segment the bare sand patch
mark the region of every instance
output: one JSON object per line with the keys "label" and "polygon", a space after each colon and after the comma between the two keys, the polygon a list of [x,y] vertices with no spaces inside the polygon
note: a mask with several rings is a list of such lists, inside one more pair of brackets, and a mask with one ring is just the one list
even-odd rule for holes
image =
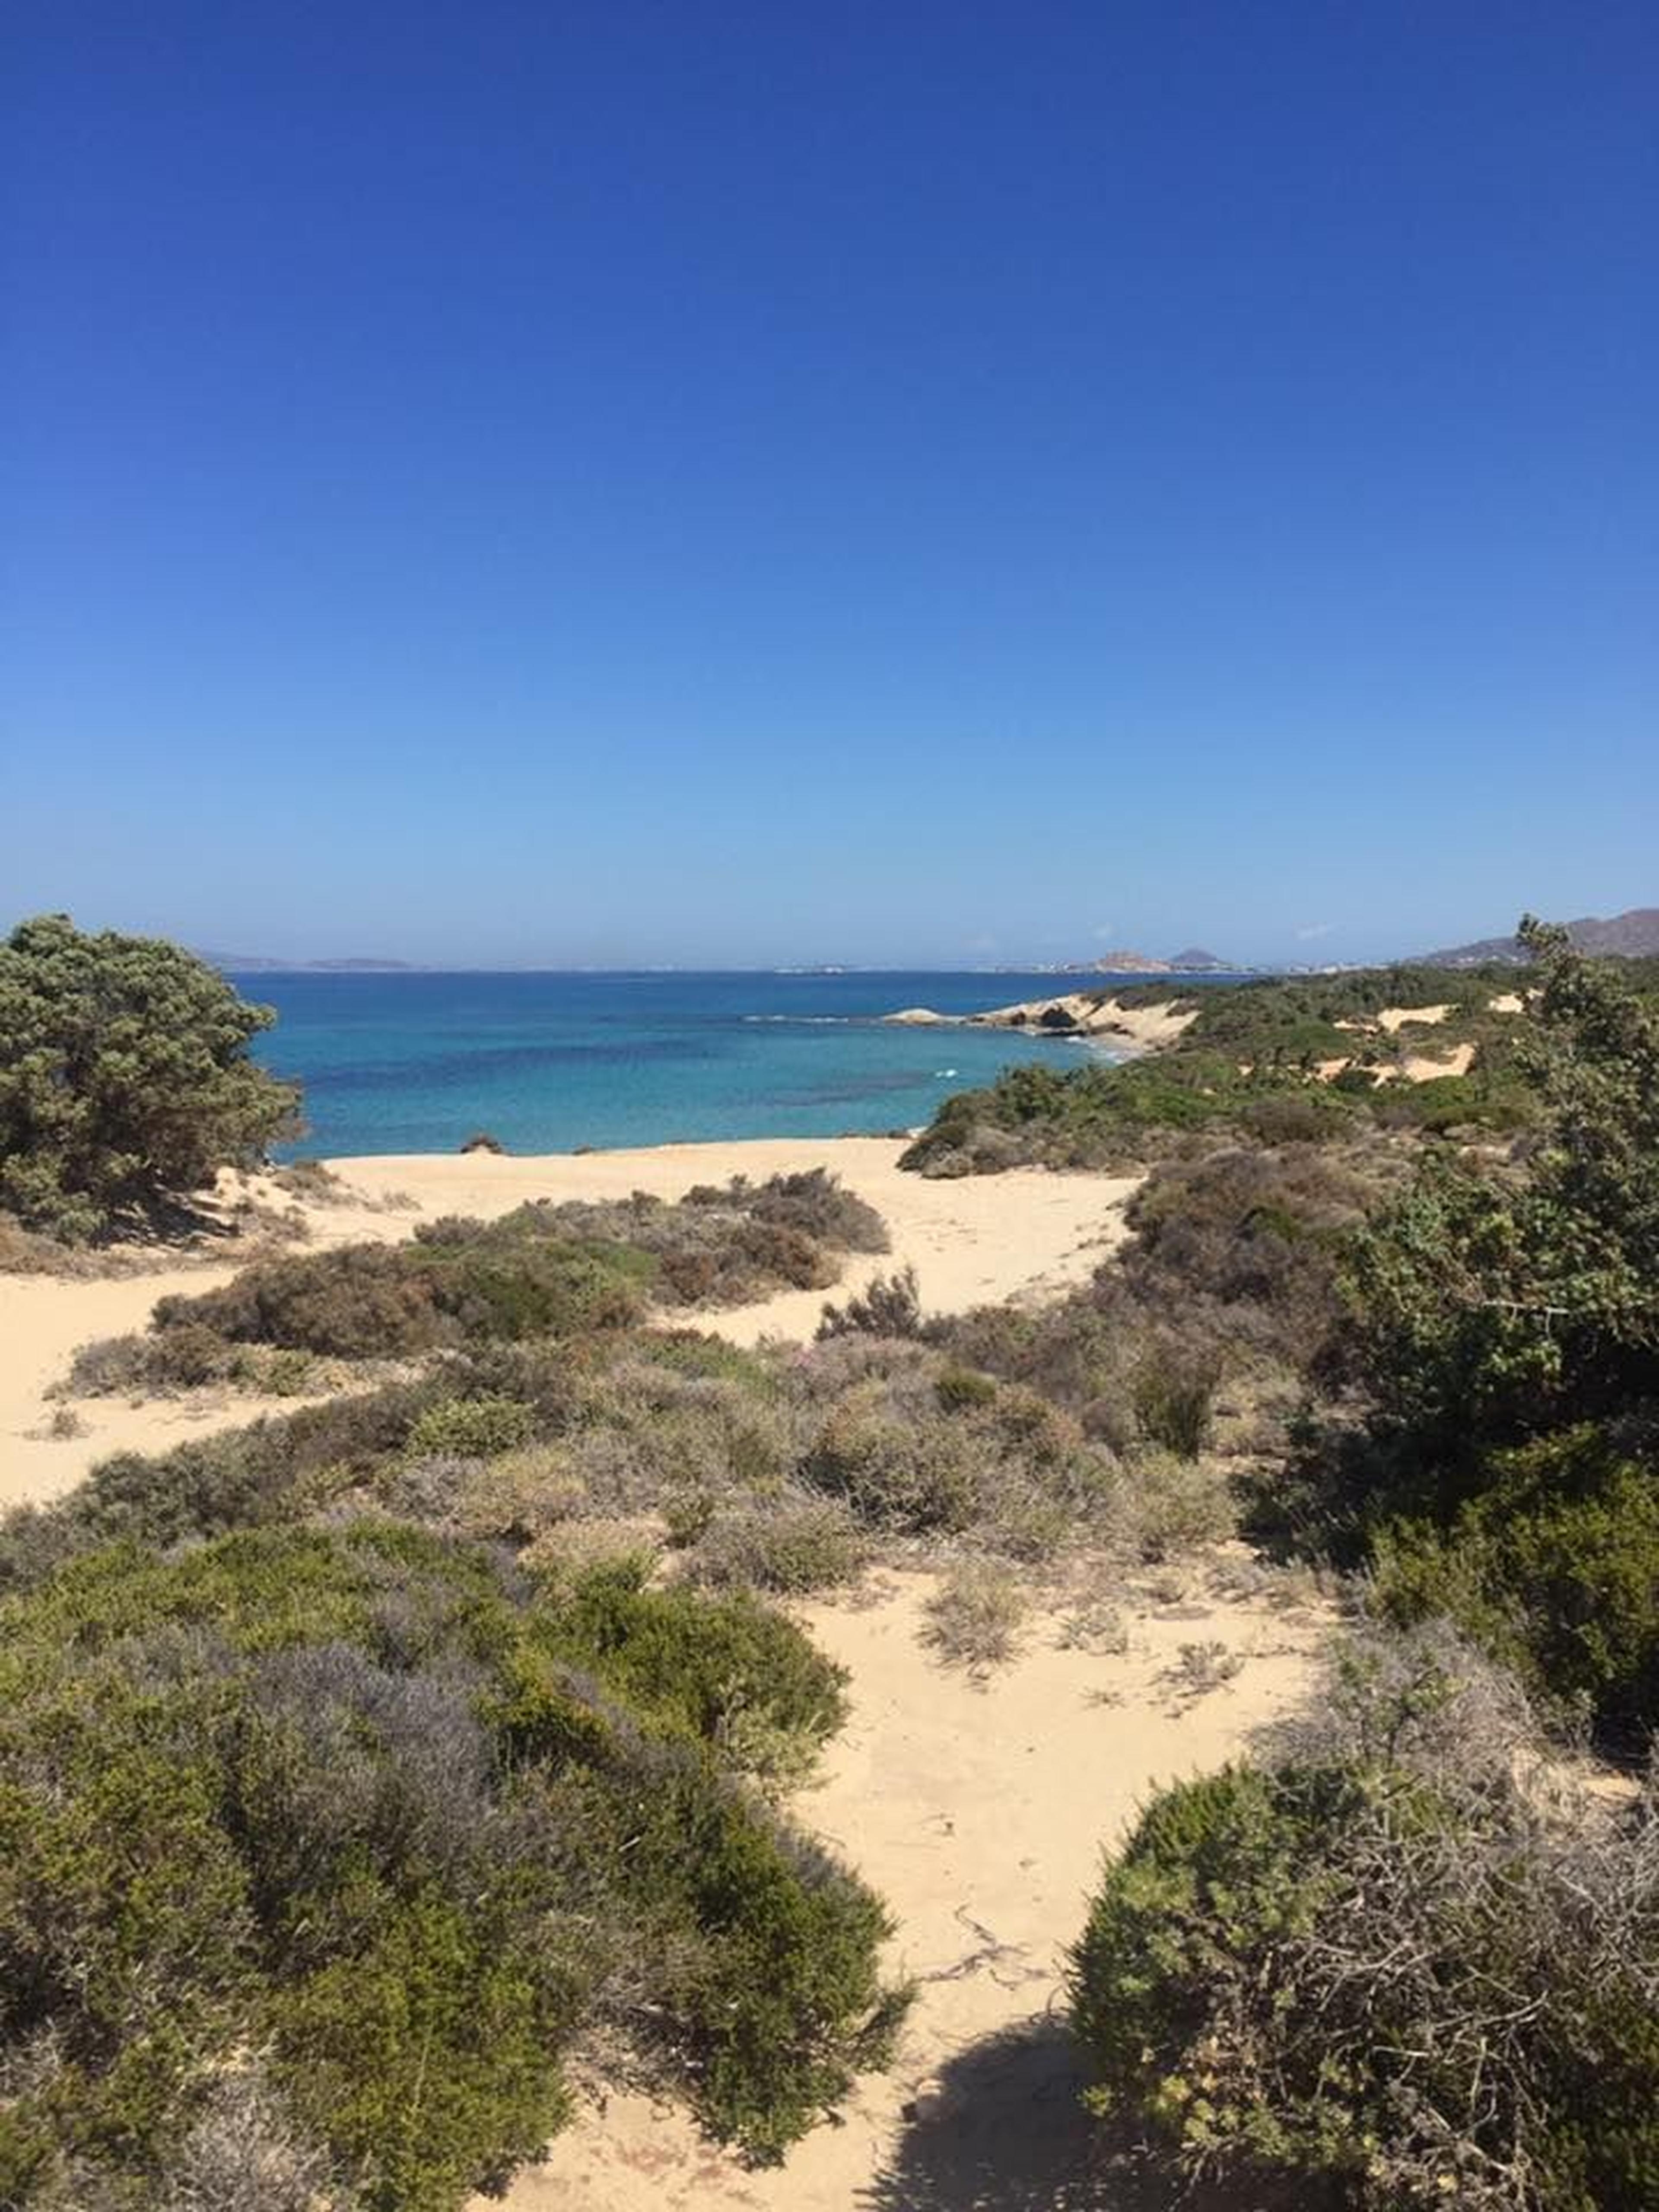
{"label": "bare sand patch", "polygon": [[[236,1269],[228,1266],[164,1268],[128,1278],[83,1280],[0,1275],[0,1339],[5,1348],[0,1368],[0,1507],[46,1500],[74,1486],[96,1461],[119,1450],[161,1450],[193,1435],[253,1419],[264,1409],[291,1410],[297,1401],[222,1393],[196,1399],[155,1398],[137,1404],[115,1397],[54,1401],[46,1394],[66,1376],[75,1352],[85,1342],[143,1328],[158,1297],[174,1293],[196,1294],[228,1280]],[[51,1425],[61,1408],[73,1413],[75,1433],[55,1436]]]}
{"label": "bare sand patch", "polygon": [[[913,1265],[925,1309],[944,1313],[1012,1298],[1041,1298],[1085,1279],[1124,1237],[1123,1206],[1139,1178],[1018,1170],[1001,1176],[932,1181],[899,1170],[900,1139],[849,1138],[826,1140],[773,1139],[531,1158],[481,1153],[351,1159],[330,1164],[341,1185],[325,1200],[298,1200],[310,1234],[301,1250],[355,1240],[398,1241],[421,1222],[454,1213],[492,1218],[530,1200],[617,1199],[642,1188],[672,1200],[695,1184],[828,1167],[880,1212],[890,1229],[890,1255],[851,1257],[832,1291],[787,1291],[746,1306],[687,1316],[689,1322],[746,1346],[766,1337],[810,1338],[828,1298],[842,1301],[879,1274]],[[73,1487],[97,1461],[118,1449],[155,1450],[301,1403],[225,1390],[132,1403],[118,1397],[69,1401],[82,1432],[53,1437],[49,1427],[60,1403],[46,1396],[84,1342],[143,1328],[158,1297],[174,1292],[198,1293],[224,1283],[257,1253],[234,1250],[222,1261],[167,1266],[119,1278],[79,1280],[0,1274],[0,1505],[47,1499]],[[234,1178],[235,1195],[262,1194],[264,1184]]]}
{"label": "bare sand patch", "polygon": [[1405,1079],[1413,1082],[1424,1082],[1448,1076],[1460,1076],[1467,1073],[1474,1061],[1476,1048],[1472,1042],[1463,1042],[1438,1056],[1425,1054],[1408,1054],[1401,1062],[1400,1073]]}
{"label": "bare sand patch", "polygon": [[1440,1004],[1423,1007],[1411,1008],[1393,1007],[1382,1010],[1376,1018],[1376,1026],[1392,1035],[1403,1027],[1436,1025],[1445,1021],[1454,1010],[1450,1004]]}
{"label": "bare sand patch", "polygon": [[[1125,1605],[1128,1649],[1105,1656],[1066,1643],[1064,1605],[1050,1602],[1030,1616],[1018,1658],[981,1686],[937,1662],[921,1637],[936,1576],[907,1572],[877,1577],[873,1601],[812,1604],[797,1613],[825,1650],[851,1671],[852,1718],[827,1753],[823,1784],[798,1800],[796,1812],[885,1898],[896,1921],[890,1967],[920,1984],[893,2069],[860,2084],[834,2124],[819,2126],[777,2171],[753,2173],[704,2141],[684,2114],[635,2094],[604,2095],[553,2143],[546,2165],[521,2173],[506,2197],[513,2212],[645,2212],[723,2205],[767,2212],[969,2212],[973,2206],[1082,2203],[1064,2191],[1084,2145],[1076,2063],[1059,2021],[1066,1949],[1079,1933],[1101,1862],[1156,1787],[1219,1765],[1305,1695],[1327,1620],[1322,1611],[1285,1614],[1219,1590],[1198,1574],[1184,1603]],[[1243,1661],[1232,1678],[1198,1697],[1180,1686],[1182,1645],[1212,1642]]]}

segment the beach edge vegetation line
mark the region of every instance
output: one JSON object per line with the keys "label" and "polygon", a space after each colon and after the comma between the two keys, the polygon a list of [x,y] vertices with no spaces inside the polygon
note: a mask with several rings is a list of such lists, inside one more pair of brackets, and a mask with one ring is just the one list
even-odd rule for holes
{"label": "beach edge vegetation line", "polygon": [[0,947],[0,1205],[26,1226],[73,1243],[106,1236],[199,1190],[222,1166],[257,1164],[271,1142],[299,1132],[300,1091],[261,1069],[248,1055],[252,1040],[275,1023],[274,1010],[246,1002],[212,966],[164,939],[80,931],[66,915],[45,915],[20,923]]}

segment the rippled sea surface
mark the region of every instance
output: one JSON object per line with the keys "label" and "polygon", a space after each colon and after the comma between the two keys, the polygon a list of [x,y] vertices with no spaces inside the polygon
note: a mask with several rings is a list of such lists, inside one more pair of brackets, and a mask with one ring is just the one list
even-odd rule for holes
{"label": "rippled sea surface", "polygon": [[1077,988],[1077,980],[1049,974],[867,973],[842,974],[260,973],[234,977],[244,995],[276,1006],[280,1020],[256,1048],[265,1065],[305,1083],[308,1130],[299,1152],[330,1156],[450,1151],[482,1129],[518,1152],[646,1145],[688,1139],[883,1132],[923,1123],[949,1092],[989,1081],[1002,1066],[1022,1061],[1073,1066],[1097,1047],[1024,1038],[1013,1031],[888,1027],[879,1017],[918,1004],[957,1014]]}

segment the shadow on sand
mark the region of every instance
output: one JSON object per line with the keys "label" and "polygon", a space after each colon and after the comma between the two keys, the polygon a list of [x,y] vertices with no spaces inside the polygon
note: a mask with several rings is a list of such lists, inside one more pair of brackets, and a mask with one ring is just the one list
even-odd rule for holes
{"label": "shadow on sand", "polygon": [[921,2100],[884,2172],[859,2198],[860,2212],[1285,2212],[1291,2198],[1246,2185],[1196,2189],[1188,2181],[1103,2148],[1101,2129],[1081,2106],[1086,2076],[1062,2021],[1043,2014],[971,2047],[942,2068],[933,2093]]}

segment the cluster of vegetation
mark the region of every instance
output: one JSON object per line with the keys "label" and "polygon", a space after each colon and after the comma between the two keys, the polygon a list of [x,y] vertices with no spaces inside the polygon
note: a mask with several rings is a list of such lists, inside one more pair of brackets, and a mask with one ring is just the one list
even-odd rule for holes
{"label": "cluster of vegetation", "polygon": [[211,967],[166,940],[77,931],[65,916],[46,916],[20,924],[0,947],[0,1208],[25,1227],[76,1243],[137,1224],[206,1184],[222,1165],[256,1165],[270,1143],[298,1128],[298,1092],[253,1064],[247,1046],[276,1018],[269,1008],[250,1005]]}
{"label": "cluster of vegetation", "polygon": [[1363,1644],[1349,1655],[1319,1711],[1273,1759],[1182,1784],[1155,1800],[1107,1875],[1073,1960],[1073,2021],[1099,2072],[1091,2101],[1110,2122],[1160,2139],[1189,2172],[1293,2183],[1295,2203],[1390,2211],[1452,2204],[1492,2212],[1622,2212],[1659,2198],[1659,1796],[1613,1806],[1552,1772],[1518,1692],[1443,1633]]}
{"label": "cluster of vegetation", "polygon": [[846,1252],[884,1250],[886,1232],[875,1211],[823,1170],[815,1170],[750,1184],[740,1177],[724,1188],[697,1186],[676,1205],[641,1192],[623,1203],[529,1203],[494,1221],[450,1218],[417,1227],[410,1243],[354,1244],[260,1261],[218,1291],[161,1300],[147,1334],[89,1345],[76,1358],[71,1384],[84,1395],[190,1388],[232,1381],[282,1391],[305,1386],[310,1360],[404,1359],[470,1346],[566,1337],[628,1328],[647,1309],[741,1304],[781,1288],[820,1289],[836,1282]]}
{"label": "cluster of vegetation", "polygon": [[930,1325],[928,1334],[964,1364],[1022,1384],[1075,1413],[1088,1435],[1124,1451],[1140,1439],[1193,1458],[1217,1445],[1241,1464],[1283,1454],[1287,1421],[1304,1400],[1310,1364],[1346,1321],[1340,1276],[1346,1252],[1366,1216],[1407,1173],[1407,1157],[1396,1144],[1377,1137],[1343,1149],[1301,1145],[1249,1148],[1236,1145],[1155,1168],[1130,1200],[1126,1215],[1132,1234],[1116,1259],[1069,1295],[1038,1308],[988,1307]]}
{"label": "cluster of vegetation", "polygon": [[1445,1611],[1519,1667],[1540,1694],[1577,1702],[1604,1730],[1659,1725],[1659,1008],[1615,972],[1575,954],[1558,933],[1527,930],[1540,979],[1536,1021],[1524,1048],[1541,1106],[1525,1156],[1504,1164],[1444,1152],[1425,1160],[1409,1187],[1358,1236],[1347,1267],[1350,1317],[1320,1362],[1320,1380],[1340,1401],[1310,1433],[1289,1502],[1301,1518],[1299,1538],[1374,1560],[1383,1600],[1403,1621]]}
{"label": "cluster of vegetation", "polygon": [[902,2002],[877,1977],[884,1914],[874,1898],[773,1812],[744,1778],[745,1726],[814,1747],[841,1718],[840,1679],[794,1629],[746,1600],[648,1590],[628,1564],[538,1581],[489,1553],[390,1522],[243,1531],[173,1557],[125,1544],[86,1554],[0,1608],[0,2201],[20,2207],[179,2208],[251,2198],[202,2194],[204,2176],[260,2163],[265,2206],[446,2212],[537,2153],[568,2112],[557,2059],[576,2034],[605,2033],[643,2077],[690,2100],[712,2132],[772,2160],[882,2051]]}
{"label": "cluster of vegetation", "polygon": [[[1093,1060],[1067,1072],[1036,1063],[1009,1068],[989,1087],[951,1095],[903,1157],[902,1164],[933,1176],[993,1172],[1027,1163],[1067,1168],[1132,1165],[1232,1140],[1269,1144],[1348,1141],[1372,1128],[1431,1135],[1465,1130],[1506,1134],[1525,1126],[1534,1109],[1534,1091],[1516,1062],[1516,1019],[1492,1010],[1492,1000],[1516,991],[1516,971],[1504,967],[1458,971],[1398,967],[1330,976],[1267,980],[1199,989],[1172,1000],[1168,987],[1142,986],[1112,994],[1123,1005],[1171,1003],[1191,1019],[1174,1042],[1148,1056],[1114,1065]],[[1395,1080],[1412,1050],[1449,1060],[1459,1046],[1474,1050],[1468,1069],[1414,1081]],[[1391,1008],[1435,1006],[1449,1011],[1430,1029],[1403,1036],[1377,1027],[1377,1015]],[[1659,994],[1659,963],[1641,964],[1637,981]]]}
{"label": "cluster of vegetation", "polygon": [[1089,1435],[1075,1415],[1023,1384],[966,1365],[943,1346],[849,1330],[810,1346],[743,1350],[688,1332],[635,1331],[487,1346],[455,1353],[421,1372],[147,1455],[125,1452],[104,1460],[80,1487],[49,1507],[16,1510],[0,1528],[0,1587],[27,1583],[85,1552],[121,1540],[161,1550],[242,1528],[391,1513],[434,1533],[507,1547],[535,1570],[583,1554],[644,1550],[678,1579],[714,1587],[799,1594],[856,1577],[872,1552],[969,1553],[1030,1563],[1086,1547],[1147,1562],[1231,1534],[1234,1510],[1225,1468],[1182,1455],[1127,1408],[1116,1445]]}
{"label": "cluster of vegetation", "polygon": [[[1659,1723],[1659,1016],[1639,983],[1574,954],[1561,934],[1524,924],[1539,998],[1516,1060],[1537,1100],[1527,1141],[1509,1154],[1437,1149],[1341,1243],[1334,1282],[1343,1304],[1303,1355],[1310,1393],[1295,1462],[1261,1492],[1282,1536],[1370,1566],[1379,1638],[1283,1757],[1184,1786],[1156,1800],[1100,1893],[1075,1961],[1075,2020],[1099,2068],[1101,2110],[1154,2130],[1192,2171],[1287,2174],[1333,2204],[1387,2207],[1456,2203],[1504,2212],[1613,2212],[1659,2197],[1659,1804],[1650,1786],[1624,1804],[1558,1779],[1527,1706],[1529,1689],[1553,1724],[1588,1720],[1606,1747],[1639,1756]],[[1515,1674],[1448,1639],[1447,1618]]]}

